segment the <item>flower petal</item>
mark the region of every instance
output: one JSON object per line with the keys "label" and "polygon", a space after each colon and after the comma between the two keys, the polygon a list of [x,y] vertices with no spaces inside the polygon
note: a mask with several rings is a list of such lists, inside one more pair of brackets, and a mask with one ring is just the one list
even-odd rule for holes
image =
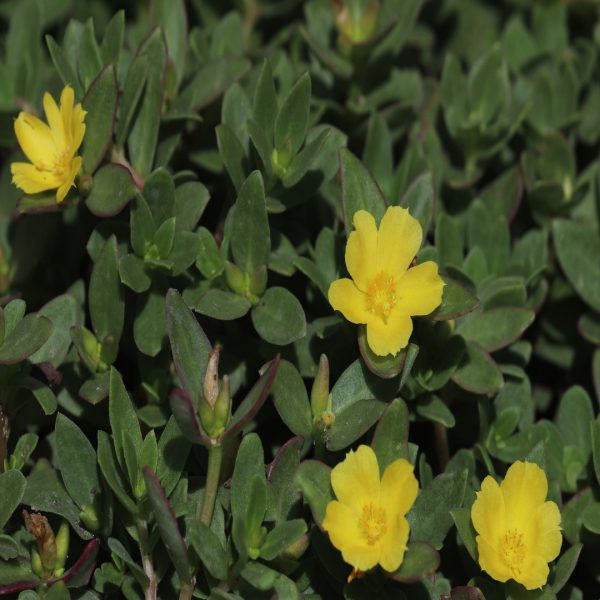
{"label": "flower petal", "polygon": [[[60,103],[60,108],[65,136],[65,148],[72,148],[74,138],[73,133],[73,119],[74,97],[74,89],[70,86],[65,86],[61,92]],[[76,147],[73,151],[73,154],[76,150]]]}
{"label": "flower petal", "polygon": [[487,476],[482,483],[481,491],[477,492],[477,496],[471,508],[471,517],[474,528],[478,534],[495,544],[506,531],[507,528],[504,498],[500,487],[493,477]]}
{"label": "flower petal", "polygon": [[73,154],[77,151],[81,144],[85,135],[86,127],[84,120],[86,113],[83,109],[81,104],[79,103],[73,108],[72,123],[72,130],[71,153]]}
{"label": "flower petal", "polygon": [[377,244],[378,237],[377,228],[374,217],[368,211],[360,210],[354,213],[353,222],[355,229],[348,237],[345,254],[345,262],[349,273],[359,289],[363,291],[367,290],[369,281],[377,272]]}
{"label": "flower petal", "polygon": [[546,584],[549,573],[549,568],[545,559],[538,554],[531,553],[527,557],[519,576],[513,577],[517,582],[522,584],[526,589],[531,590],[538,588],[540,588]]}
{"label": "flower petal", "polygon": [[479,535],[476,539],[480,567],[485,571],[494,579],[501,582],[505,582],[512,577],[510,570],[501,557],[494,546],[483,536]]}
{"label": "flower petal", "polygon": [[553,560],[559,555],[562,542],[562,534],[560,529],[561,515],[558,506],[552,501],[547,501],[538,507],[534,514],[528,532],[526,529],[527,543],[528,547],[534,548],[537,553],[548,562]]}
{"label": "flower petal", "polygon": [[507,517],[511,528],[515,528],[524,532],[530,524],[531,519],[537,508],[545,501],[548,488],[546,474],[536,463],[517,461],[509,468],[503,481],[500,486],[504,497]]}
{"label": "flower petal", "polygon": [[376,566],[378,562],[380,551],[379,544],[369,545],[364,541],[362,533],[359,528],[359,516],[347,505],[337,501],[333,501],[327,504],[325,517],[323,521],[323,527],[327,532],[334,547],[340,550],[345,561],[359,571],[366,571]]}
{"label": "flower petal", "polygon": [[384,356],[390,354],[394,355],[403,348],[407,346],[413,327],[410,317],[398,310],[393,310],[386,322],[377,316],[373,316],[369,315],[370,319],[367,323],[367,341],[370,348],[374,353],[380,356]]}
{"label": "flower petal", "polygon": [[381,271],[398,276],[404,274],[420,247],[422,240],[422,229],[419,221],[410,215],[408,209],[395,206],[387,209],[380,223],[377,247],[377,272]]}
{"label": "flower petal", "polygon": [[47,124],[31,114],[21,112],[15,121],[14,126],[16,137],[24,153],[31,162],[37,167],[42,170],[50,170],[56,159],[57,151],[51,131]]}
{"label": "flower petal", "polygon": [[66,143],[63,119],[60,110],[52,96],[47,91],[43,97],[43,105],[46,116],[51,132],[55,146],[62,149],[66,148]]}
{"label": "flower petal", "polygon": [[35,194],[58,187],[60,183],[52,172],[38,170],[35,166],[29,163],[11,163],[12,182],[27,194]]}
{"label": "flower petal", "polygon": [[362,445],[355,451],[351,450],[343,461],[334,467],[331,473],[331,484],[338,500],[360,514],[364,505],[370,502],[378,500],[380,492],[380,481],[379,468],[374,451],[366,445]]}
{"label": "flower petal", "polygon": [[82,161],[81,157],[77,156],[72,159],[70,171],[68,175],[57,190],[56,197],[57,204],[63,201],[71,187],[73,187],[75,178],[81,168]]}
{"label": "flower petal", "polygon": [[366,309],[366,295],[358,289],[353,281],[347,278],[343,278],[332,282],[329,288],[328,295],[328,299],[332,307],[342,313],[346,319],[353,323],[366,323],[369,317],[369,314]]}
{"label": "flower petal", "polygon": [[407,546],[407,542],[410,528],[407,519],[403,516],[397,515],[391,522],[387,533],[380,541],[380,553],[379,562],[386,571],[392,572],[397,570],[402,563]]}
{"label": "flower petal", "polygon": [[436,263],[429,261],[408,269],[400,278],[397,284],[398,305],[400,310],[409,315],[419,316],[429,314],[441,304],[444,283],[438,272],[438,267]]}
{"label": "flower petal", "polygon": [[397,459],[386,468],[383,474],[381,481],[380,504],[386,511],[388,518],[406,515],[414,503],[418,493],[418,482],[414,474],[414,467],[406,459]]}

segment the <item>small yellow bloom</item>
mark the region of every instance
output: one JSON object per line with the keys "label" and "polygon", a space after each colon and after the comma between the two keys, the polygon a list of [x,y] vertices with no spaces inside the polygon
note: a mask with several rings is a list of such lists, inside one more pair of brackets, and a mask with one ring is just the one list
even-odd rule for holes
{"label": "small yellow bloom", "polygon": [[63,201],[81,167],[82,158],[75,155],[82,142],[85,131],[84,117],[86,113],[80,103],[74,105],[74,91],[70,86],[66,86],[61,93],[60,109],[50,94],[46,92],[43,98],[43,103],[48,125],[30,113],[21,112],[16,119],[14,126],[17,139],[24,153],[31,163],[11,163],[12,182],[27,194],[34,194],[56,188],[56,200],[58,204]]}
{"label": "small yellow bloom", "polygon": [[392,572],[399,567],[403,559],[409,534],[409,524],[405,516],[415,501],[418,491],[418,483],[413,473],[413,466],[404,459],[399,459],[390,464],[380,478],[379,465],[374,451],[366,445],[361,445],[356,452],[350,451],[344,460],[333,469],[331,475],[331,484],[337,499],[328,503],[323,525],[335,547],[341,551],[344,560],[354,567],[353,577],[380,564],[385,570]]}
{"label": "small yellow bloom", "polygon": [[334,281],[329,287],[328,298],[333,308],[340,311],[352,323],[367,324],[367,342],[372,351],[378,355],[395,354],[407,345],[413,328],[411,316],[427,315],[440,305],[444,283],[438,273],[438,266],[432,260],[409,268],[421,244],[423,232],[419,222],[409,214],[408,210],[400,207],[389,207],[384,215],[378,229],[373,216],[368,211],[360,210],[355,213],[353,219],[355,230],[350,234],[346,247],[345,262],[352,279],[345,278]]}
{"label": "small yellow bloom", "polygon": [[557,504],[546,500],[548,486],[545,472],[537,464],[517,461],[508,470],[505,478],[500,485],[490,476],[486,477],[472,507],[471,514],[473,525],[478,534],[476,538],[481,568],[497,581],[504,582],[512,578],[529,590],[542,587],[546,583],[549,571],[548,564],[558,556],[562,542],[560,526],[561,516]]}

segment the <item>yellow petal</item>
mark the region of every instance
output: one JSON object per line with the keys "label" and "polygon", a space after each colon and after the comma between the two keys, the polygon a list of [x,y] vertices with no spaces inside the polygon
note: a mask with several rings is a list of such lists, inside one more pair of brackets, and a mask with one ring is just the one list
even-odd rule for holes
{"label": "yellow petal", "polygon": [[549,573],[549,568],[547,563],[541,555],[537,554],[529,554],[523,566],[519,575],[514,577],[517,582],[522,584],[526,589],[531,590],[542,587],[547,581]]}
{"label": "yellow petal", "polygon": [[11,163],[12,182],[27,194],[35,194],[58,187],[60,183],[54,175],[47,171],[40,171],[33,165],[29,163]]}
{"label": "yellow petal", "polygon": [[408,210],[395,206],[387,209],[380,223],[377,247],[377,270],[400,276],[406,271],[420,247],[422,240],[422,229],[420,223],[410,215]]}
{"label": "yellow petal", "polygon": [[481,491],[477,492],[477,496],[471,508],[471,517],[474,528],[477,533],[491,541],[497,542],[507,529],[504,497],[500,487],[493,477],[487,476],[482,483]]}
{"label": "yellow petal", "polygon": [[476,537],[478,551],[479,563],[483,571],[485,571],[494,579],[501,582],[505,582],[512,577],[511,572],[493,545],[484,537],[480,535]]}
{"label": "yellow petal", "polygon": [[545,472],[535,463],[516,461],[508,470],[500,487],[504,496],[507,517],[510,521],[510,527],[523,531],[527,528],[536,509],[545,501],[547,493],[547,480]]}
{"label": "yellow petal", "polygon": [[534,548],[536,553],[538,554],[548,562],[553,560],[559,555],[562,542],[562,534],[560,529],[561,515],[558,506],[553,501],[547,501],[538,507],[530,521],[531,525],[528,532],[526,529],[527,543],[528,547]]}
{"label": "yellow petal", "polygon": [[40,169],[45,169],[49,170],[53,165],[56,159],[57,151],[50,128],[38,118],[25,112],[21,112],[15,121],[14,128],[17,139],[24,153],[33,164]]}
{"label": "yellow petal", "polygon": [[418,493],[418,482],[414,474],[414,467],[406,459],[398,459],[391,463],[385,470],[381,480],[380,504],[385,510],[389,518],[406,515],[414,503]]}
{"label": "yellow petal", "polygon": [[349,236],[346,247],[345,258],[346,265],[349,273],[359,289],[363,291],[367,290],[369,280],[373,278],[377,272],[377,243],[378,237],[377,228],[374,217],[368,212],[363,210],[359,210],[354,214],[353,221],[355,229]]}
{"label": "yellow petal", "polygon": [[[60,108],[65,136],[65,147],[72,147],[74,138],[73,135],[73,119],[74,97],[74,93],[73,88],[69,86],[66,86],[62,91],[60,99]],[[72,150],[74,154],[76,149]]]}
{"label": "yellow petal", "polygon": [[70,171],[65,179],[57,190],[56,197],[57,204],[63,201],[71,187],[73,187],[75,178],[79,171],[81,167],[82,161],[81,157],[77,156],[72,159],[71,164]]}
{"label": "yellow petal", "polygon": [[63,120],[61,113],[53,97],[47,92],[43,95],[43,105],[46,116],[51,132],[55,146],[62,149],[66,148],[66,144]]}
{"label": "yellow petal", "polygon": [[398,351],[407,346],[413,327],[412,322],[409,316],[397,310],[394,309],[385,323],[379,316],[370,316],[370,320],[367,323],[367,341],[370,348],[376,355],[383,356],[390,354],[395,355]]}
{"label": "yellow petal", "polygon": [[339,501],[348,506],[360,515],[365,504],[378,500],[380,491],[380,481],[379,468],[374,451],[366,445],[362,445],[355,451],[350,451],[344,460],[333,468],[331,475],[331,484],[336,496]]}
{"label": "yellow petal", "polygon": [[83,109],[81,104],[78,103],[73,109],[72,122],[72,134],[71,151],[73,155],[77,151],[81,144],[85,135],[86,127],[84,123],[84,118],[86,113]]}
{"label": "yellow petal", "polygon": [[429,314],[441,304],[444,283],[438,273],[438,267],[436,263],[429,261],[408,269],[400,278],[397,284],[397,292],[399,309],[409,315],[419,316]]}
{"label": "yellow petal", "polygon": [[401,564],[406,550],[409,533],[409,524],[407,520],[404,516],[398,516],[393,519],[387,532],[380,542],[380,553],[379,562],[385,570],[391,572],[396,571]]}
{"label": "yellow petal", "polygon": [[347,278],[343,278],[335,281],[330,285],[328,293],[328,299],[332,307],[342,313],[346,319],[353,323],[366,323],[369,315],[366,309],[366,295],[358,289],[353,281]]}
{"label": "yellow petal", "polygon": [[374,567],[378,562],[380,550],[378,544],[370,546],[365,542],[359,527],[359,518],[353,510],[347,505],[337,501],[331,501],[326,508],[326,513],[323,523],[323,527],[327,532],[334,547],[340,550],[345,561],[359,571],[366,571]]}

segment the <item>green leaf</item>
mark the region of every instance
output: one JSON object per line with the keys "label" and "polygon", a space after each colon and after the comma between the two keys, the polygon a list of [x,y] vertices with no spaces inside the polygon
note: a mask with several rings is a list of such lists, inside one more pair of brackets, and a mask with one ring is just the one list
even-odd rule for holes
{"label": "green leaf", "polygon": [[147,176],[152,169],[158,138],[163,97],[164,72],[166,64],[167,52],[162,33],[160,29],[155,29],[140,48],[138,54],[146,56],[148,68],[145,86],[139,110],[134,118],[131,132],[128,137],[128,147],[132,165],[136,173],[143,177]]}
{"label": "green leaf", "polygon": [[457,328],[457,332],[469,341],[477,343],[486,351],[493,352],[502,348],[516,341],[531,324],[535,317],[534,311],[528,308],[516,307],[498,307],[474,315],[462,321]]}
{"label": "green leaf", "polygon": [[29,359],[33,364],[49,363],[55,368],[59,367],[65,359],[71,344],[70,328],[76,324],[79,317],[77,303],[74,297],[69,294],[65,294],[56,297],[41,308],[37,314],[48,318],[52,323],[54,328],[50,336],[40,349],[30,356]]}
{"label": "green leaf", "polygon": [[556,424],[560,432],[565,445],[571,445],[579,448],[586,463],[592,451],[592,440],[590,426],[594,419],[594,412],[591,399],[585,389],[580,386],[573,386],[567,390],[561,398],[556,416]]}
{"label": "green leaf", "polygon": [[97,461],[96,452],[86,436],[75,423],[60,413],[56,420],[56,448],[58,465],[65,486],[70,496],[80,508],[93,505],[95,497],[99,493],[101,488],[96,466]]}
{"label": "green leaf", "polygon": [[116,144],[118,148],[122,148],[127,138],[135,113],[137,107],[144,90],[149,68],[147,54],[137,54],[129,66],[119,106],[119,117],[116,128]]}
{"label": "green leaf", "polygon": [[345,448],[353,443],[371,428],[377,421],[381,415],[385,407],[385,403],[372,399],[358,400],[343,410],[335,413],[335,418],[328,432],[326,445],[328,450],[335,451]]}
{"label": "green leaf", "polygon": [[257,267],[268,263],[270,251],[270,234],[266,208],[263,180],[259,171],[253,171],[243,183],[234,206],[231,225],[231,250],[234,261],[246,274],[252,274]]}
{"label": "green leaf", "polygon": [[374,433],[371,445],[377,457],[379,466],[380,473],[383,474],[388,465],[400,458],[409,459],[408,443],[409,421],[409,415],[406,403],[402,399],[398,398],[392,401],[385,409],[380,418]]}
{"label": "green leaf", "polygon": [[257,332],[264,340],[272,344],[284,346],[304,337],[306,333],[306,318],[301,304],[298,300],[287,288],[279,287],[273,287],[268,289],[258,303],[251,312],[252,321]]}
{"label": "green leaf", "polygon": [[168,219],[174,216],[175,210],[175,188],[173,178],[169,172],[164,168],[158,168],[150,175],[146,181],[142,191],[142,195],[146,201],[151,212],[156,226],[159,227]]}
{"label": "green leaf", "polygon": [[20,471],[11,469],[0,474],[0,529],[2,529],[21,502],[26,488],[26,480]]}
{"label": "green leaf", "polygon": [[89,88],[82,102],[83,107],[86,112],[85,120],[86,128],[83,144],[82,156],[83,160],[83,172],[89,174],[93,173],[99,165],[107,151],[111,142],[116,115],[118,91],[115,68],[113,65],[108,65],[93,82]]}
{"label": "green leaf", "polygon": [[419,416],[427,420],[440,424],[446,428],[452,428],[456,424],[454,416],[444,401],[434,394],[427,394],[418,399],[416,407],[416,411]]}
{"label": "green leaf", "polygon": [[201,397],[205,373],[207,368],[209,355],[212,350],[212,346],[193,313],[187,306],[179,293],[175,289],[170,289],[167,294],[166,308],[167,320],[167,327],[173,358],[179,379],[195,406]]}
{"label": "green leaf", "polygon": [[479,301],[476,296],[460,283],[444,274],[443,279],[445,283],[443,290],[442,300],[441,304],[430,316],[432,319],[440,321],[455,319],[472,311],[479,306]]}
{"label": "green leaf", "polygon": [[217,535],[208,527],[198,519],[194,519],[191,524],[190,534],[190,541],[195,551],[211,576],[218,580],[226,580],[228,563],[227,556]]}
{"label": "green leaf", "polygon": [[94,22],[92,18],[88,18],[83,25],[79,24],[79,30],[77,35],[78,39],[77,56],[73,58],[77,63],[80,78],[85,88],[88,88],[100,71],[102,67],[102,61],[99,47],[97,43],[94,28]]}
{"label": "green leaf", "polygon": [[67,519],[81,539],[91,539],[91,534],[81,527],[79,515],[80,511],[71,499],[60,481],[57,473],[46,460],[40,460],[27,479],[27,485],[21,502],[33,510],[57,514]]}
{"label": "green leaf", "polygon": [[386,202],[379,188],[369,172],[360,161],[349,150],[342,148],[339,153],[340,161],[340,172],[344,220],[346,232],[348,236],[352,230],[353,216],[356,211],[365,210],[371,213],[378,223],[386,210]]}
{"label": "green leaf", "polygon": [[580,555],[583,548],[583,544],[576,544],[571,547],[560,557],[550,575],[550,584],[554,593],[558,594],[569,581],[578,561]]}
{"label": "green leaf", "polygon": [[154,13],[154,17],[164,33],[169,57],[169,65],[175,72],[175,89],[182,78],[184,74],[186,53],[188,48],[187,30],[188,26],[185,3],[183,0],[157,0],[153,6]]}
{"label": "green leaf", "polygon": [[418,220],[423,230],[424,238],[426,237],[432,217],[434,205],[434,194],[433,181],[431,173],[423,173],[412,182],[400,201],[400,206],[408,209],[411,216]]}
{"label": "green leaf", "polygon": [[134,254],[126,254],[119,259],[119,274],[122,283],[137,293],[141,293],[147,291],[151,284],[151,280],[145,269],[145,264],[143,260]]}
{"label": "green leaf", "polygon": [[53,331],[53,326],[48,318],[31,313],[25,316],[6,337],[3,343],[0,347],[0,364],[5,365],[15,364],[22,361],[32,355],[44,345],[49,338]]}
{"label": "green leaf", "polygon": [[139,454],[142,446],[142,437],[138,418],[132,401],[125,387],[121,376],[115,368],[111,366],[110,373],[109,414],[109,418],[114,441],[114,446],[119,463],[123,466],[125,465],[125,436],[129,434],[135,454]]}
{"label": "green leaf", "polygon": [[501,388],[503,384],[503,379],[502,374],[498,366],[489,355],[479,346],[471,342],[468,342],[464,353],[460,363],[451,378],[457,385],[466,390],[474,393],[483,394],[492,394],[498,392]]}
{"label": "green leaf", "polygon": [[121,51],[123,44],[125,25],[125,10],[118,10],[108,23],[105,29],[100,51],[103,63],[106,66],[111,64],[118,70],[120,61]]}
{"label": "green leaf", "polygon": [[306,143],[305,147],[294,157],[289,166],[285,171],[282,181],[285,188],[290,188],[296,185],[309,171],[313,165],[318,166],[319,159],[332,133],[332,128],[323,128],[313,140]]}
{"label": "green leaf", "polygon": [[137,514],[136,506],[127,491],[128,486],[121,470],[117,462],[117,457],[110,437],[105,431],[98,431],[98,447],[97,451],[98,459],[98,464],[102,472],[103,476],[110,488],[127,512],[133,515]]}
{"label": "green leaf", "polygon": [[137,300],[136,313],[133,330],[135,343],[138,349],[144,354],[154,357],[161,351],[167,333],[165,315],[165,305],[164,288],[162,284],[153,282],[148,292],[143,296],[139,296]]}
{"label": "green leaf", "polygon": [[274,133],[274,118],[279,112],[272,71],[269,60],[265,58],[256,86],[253,101],[252,114],[254,120],[265,133],[266,139],[272,144]]}
{"label": "green leaf", "polygon": [[244,148],[232,128],[223,122],[215,128],[218,148],[222,160],[234,186],[235,190],[239,192],[246,178],[245,174],[247,161]]}
{"label": "green leaf", "polygon": [[580,297],[593,309],[600,312],[600,263],[597,259],[600,254],[600,238],[597,232],[584,224],[573,221],[557,220],[553,224],[553,239],[559,261],[569,281],[573,286]]}
{"label": "green leaf", "polygon": [[286,521],[275,526],[268,534],[260,550],[260,557],[268,561],[273,560],[279,556],[285,549],[298,540],[301,536],[305,534],[307,530],[307,526],[304,520],[300,519],[294,519],[290,521]]}
{"label": "green leaf", "polygon": [[189,583],[191,575],[191,567],[188,558],[186,545],[180,533],[173,510],[158,479],[150,467],[144,467],[143,472],[148,496],[155,515],[159,531],[167,552],[182,583]]}
{"label": "green leaf", "polygon": [[86,199],[86,205],[93,214],[99,217],[108,217],[116,215],[122,211],[125,207],[134,197],[138,191],[129,171],[123,166],[115,164],[108,164],[101,167],[94,176],[93,181],[92,188]]}
{"label": "green leaf", "polygon": [[115,236],[110,236],[93,267],[89,287],[89,308],[92,325],[97,338],[101,342],[110,335],[113,345],[118,345],[124,325],[125,301],[120,283],[118,259],[117,244]]}
{"label": "green leaf", "polygon": [[191,447],[189,441],[185,439],[174,418],[175,417],[171,417],[164,428],[160,436],[158,443],[158,455],[156,473],[167,496],[170,496],[182,475]]}
{"label": "green leaf", "polygon": [[275,148],[285,167],[297,153],[305,139],[307,130],[311,90],[311,82],[309,74],[305,72],[296,83],[283,101],[274,122],[274,140]]}
{"label": "green leaf", "polygon": [[407,517],[411,526],[411,539],[415,541],[422,541],[432,545],[436,549],[440,549],[447,534],[453,523],[450,511],[461,506],[465,495],[468,471],[463,470],[458,472],[438,475],[425,488],[421,490],[412,508]]}
{"label": "green leaf", "polygon": [[222,290],[216,289],[209,289],[193,302],[192,307],[196,312],[212,318],[225,321],[238,319],[248,313],[251,307],[251,303],[245,298],[236,294]]}
{"label": "green leaf", "polygon": [[397,377],[403,369],[407,356],[408,348],[404,348],[395,355],[389,355],[381,356],[374,353],[368,345],[366,327],[365,325],[359,325],[358,330],[358,344],[361,355],[366,365],[373,374],[384,379],[391,379]]}
{"label": "green leaf", "polygon": [[83,94],[83,90],[79,81],[77,74],[68,61],[62,48],[57,43],[51,35],[46,35],[45,40],[53,63],[64,85],[70,85],[73,87],[76,97],[81,97]]}
{"label": "green leaf", "polygon": [[399,568],[388,576],[393,579],[405,583],[413,583],[419,581],[435,572],[439,566],[440,560],[439,554],[431,545],[421,542],[410,542],[407,547],[405,555]]}
{"label": "green leaf", "polygon": [[[264,454],[262,445],[259,435],[252,433],[243,437],[237,455],[231,483],[231,513],[235,519],[245,520],[247,514],[251,507],[251,491],[255,478],[261,480],[266,488],[266,481],[264,467]],[[262,515],[260,519],[262,523]]]}
{"label": "green leaf", "polygon": [[478,556],[476,540],[476,533],[473,526],[471,518],[471,508],[454,508],[450,513],[457,529],[457,531],[467,551],[473,560],[476,561]]}
{"label": "green leaf", "polygon": [[4,534],[0,534],[0,558],[4,561],[16,558],[19,553],[19,546],[15,540],[9,536]]}
{"label": "green leaf", "polygon": [[272,396],[275,407],[279,415],[288,428],[295,434],[309,439],[312,434],[312,416],[309,398],[303,379],[294,365],[288,361],[282,360],[280,364],[272,386]]}
{"label": "green leaf", "polygon": [[322,530],[322,522],[324,518],[327,504],[334,499],[330,481],[331,473],[331,468],[321,462],[314,460],[308,460],[302,462],[298,468],[294,477],[294,481],[299,488],[305,501],[309,504],[315,522]]}

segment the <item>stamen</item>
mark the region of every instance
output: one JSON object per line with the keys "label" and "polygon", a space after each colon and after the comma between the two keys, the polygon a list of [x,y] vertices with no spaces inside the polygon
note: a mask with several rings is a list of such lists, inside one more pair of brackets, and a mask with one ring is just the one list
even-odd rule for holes
{"label": "stamen", "polygon": [[523,561],[525,556],[525,545],[523,539],[523,534],[514,529],[511,529],[506,532],[501,541],[501,554],[502,558],[511,571],[513,575],[517,576],[521,574]]}
{"label": "stamen", "polygon": [[379,317],[386,323],[392,310],[397,303],[396,286],[396,281],[394,277],[383,271],[381,271],[369,282],[367,290],[366,308],[371,313]]}
{"label": "stamen", "polygon": [[369,545],[374,545],[387,531],[386,514],[384,509],[371,503],[364,504],[361,516],[359,520],[359,529]]}

